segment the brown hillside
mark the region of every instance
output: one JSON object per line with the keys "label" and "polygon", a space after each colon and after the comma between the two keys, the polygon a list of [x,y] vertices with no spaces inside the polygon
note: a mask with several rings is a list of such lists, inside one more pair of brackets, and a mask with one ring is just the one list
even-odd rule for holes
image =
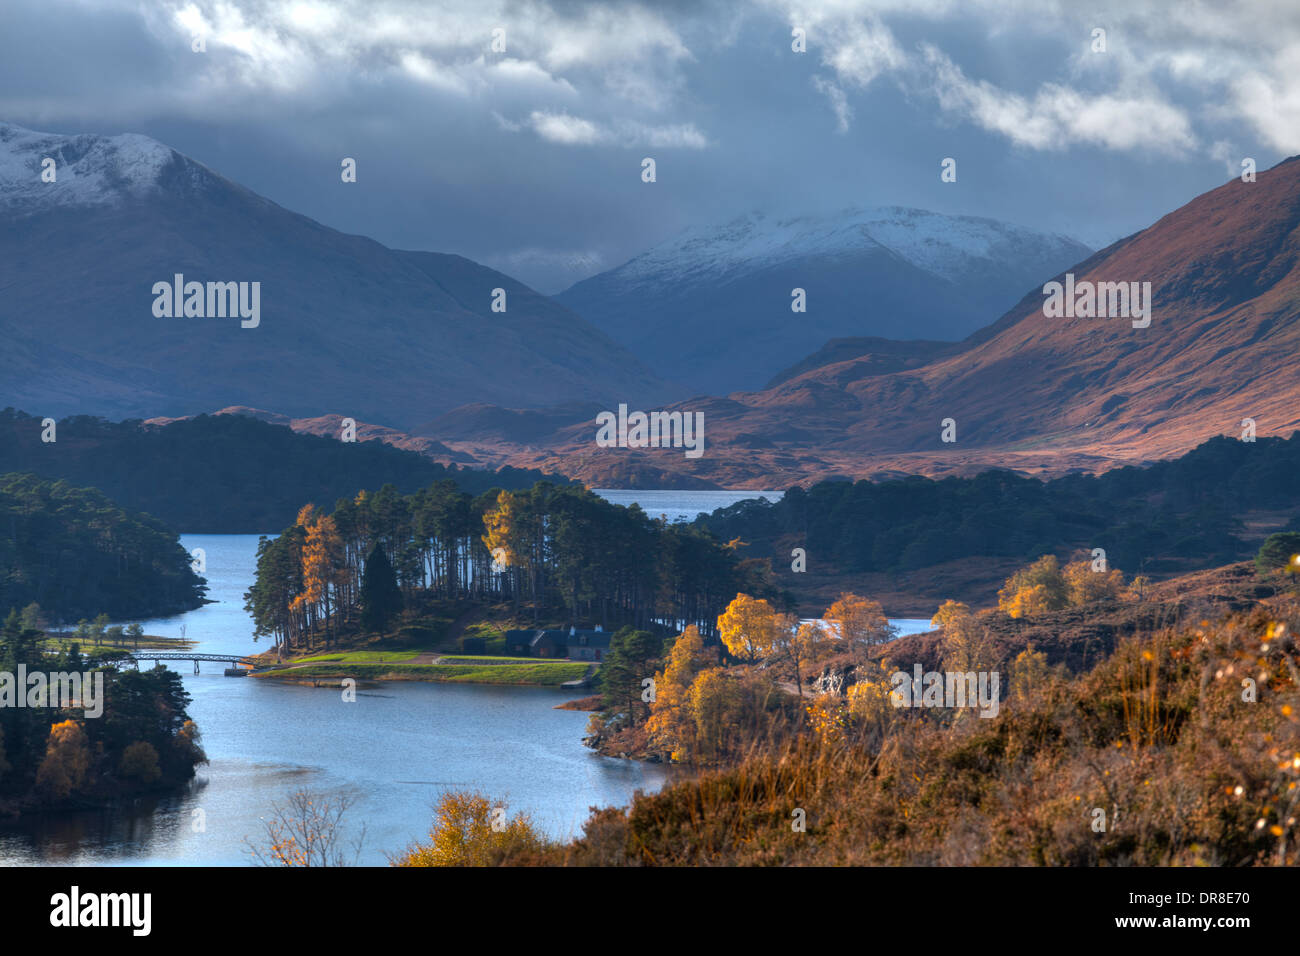
{"label": "brown hillside", "polygon": [[[1256,183],[1230,182],[1198,197],[1146,229],[1101,251],[1071,270],[1079,282],[1151,282],[1153,311],[1149,328],[1133,328],[1129,318],[1046,318],[1041,288],[1032,289],[1015,309],[965,342],[958,352],[923,365],[881,374],[881,358],[873,353],[817,366],[764,391],[684,401],[672,407],[706,413],[706,450],[702,459],[686,459],[680,450],[597,449],[594,424],[583,421],[523,446],[498,436],[458,446],[481,460],[560,470],[598,485],[641,480],[680,486],[765,487],[814,482],[832,475],[864,476],[892,471],[934,474],[972,473],[994,464],[1036,474],[1088,470],[1175,456],[1216,434],[1239,434],[1242,417],[1255,418],[1259,435],[1286,435],[1300,426],[1300,380],[1293,363],[1300,344],[1300,277],[1296,269],[1300,246],[1300,161],[1292,158],[1259,175]],[[957,423],[957,443],[940,442],[940,421],[951,416]]]}

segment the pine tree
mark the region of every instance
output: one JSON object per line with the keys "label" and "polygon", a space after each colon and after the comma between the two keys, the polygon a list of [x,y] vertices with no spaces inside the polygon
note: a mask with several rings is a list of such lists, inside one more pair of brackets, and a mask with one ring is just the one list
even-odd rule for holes
{"label": "pine tree", "polygon": [[391,620],[402,610],[403,600],[393,567],[380,543],[376,542],[366,560],[360,593],[361,614],[360,621],[363,628],[371,632],[384,632]]}

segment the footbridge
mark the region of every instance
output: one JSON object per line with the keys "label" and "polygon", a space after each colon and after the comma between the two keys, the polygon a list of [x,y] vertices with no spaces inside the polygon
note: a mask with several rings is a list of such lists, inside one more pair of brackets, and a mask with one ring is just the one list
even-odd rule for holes
{"label": "footbridge", "polygon": [[139,651],[131,653],[129,657],[124,659],[123,663],[135,663],[138,669],[140,661],[164,662],[179,661],[192,661],[194,665],[194,674],[200,674],[200,662],[225,663],[230,669],[241,668],[253,669],[254,663],[249,657],[234,655],[187,653],[164,651]]}

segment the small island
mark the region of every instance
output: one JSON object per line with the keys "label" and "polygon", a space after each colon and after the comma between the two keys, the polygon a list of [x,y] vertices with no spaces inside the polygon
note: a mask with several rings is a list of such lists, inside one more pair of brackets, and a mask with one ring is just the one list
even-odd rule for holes
{"label": "small island", "polygon": [[271,636],[275,648],[257,657],[253,676],[334,686],[345,679],[446,681],[567,687],[580,697],[617,652],[621,634],[645,629],[668,637],[682,620],[715,637],[717,619],[732,596],[743,590],[775,597],[766,562],[745,561],[706,531],[650,518],[640,508],[616,506],[582,487],[539,481],[530,490],[493,490],[474,496],[445,480],[407,496],[390,486],[341,500],[328,515],[306,504],[294,524],[274,539],[260,540],[256,581],[244,597],[259,636]]}

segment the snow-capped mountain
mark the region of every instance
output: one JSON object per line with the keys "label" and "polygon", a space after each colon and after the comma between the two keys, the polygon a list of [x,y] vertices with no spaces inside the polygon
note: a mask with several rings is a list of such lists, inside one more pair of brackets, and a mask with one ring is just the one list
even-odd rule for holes
{"label": "snow-capped mountain", "polygon": [[[768,388],[723,397],[694,397],[666,409],[706,415],[708,452],[697,462],[672,449],[638,449],[616,459],[590,455],[590,430],[584,426],[560,427],[553,436],[494,447],[502,463],[565,473],[596,487],[683,487],[766,488],[813,484],[832,476],[970,475],[995,467],[1054,476],[1180,456],[1211,437],[1288,436],[1300,428],[1300,380],[1294,362],[1300,351],[1300,159],[1297,155],[1259,173],[1255,182],[1234,178],[1175,209],[1150,226],[1033,282],[1003,316],[955,345],[845,338],[796,363]],[[1150,326],[1135,326],[1132,315],[1045,315],[1042,283],[1069,275],[1077,289],[1098,289],[1101,283],[1149,283]],[[706,278],[692,278],[679,302],[701,325],[711,315],[690,299],[713,283],[740,290],[750,279],[742,256],[710,255],[728,244],[696,243],[695,262]],[[657,315],[665,351],[686,350],[705,332],[684,331],[682,315],[668,309]],[[731,354],[768,342],[735,306],[722,316],[736,328]],[[948,281],[905,261],[896,242],[887,255],[898,272],[914,269],[934,284]],[[944,442],[941,423],[950,416],[956,421],[958,443]],[[814,315],[818,284],[809,281],[810,317]],[[764,247],[753,239],[744,254],[759,258]],[[767,328],[781,334],[789,321],[768,323]]]}
{"label": "snow-capped mountain", "polygon": [[912,264],[947,279],[959,279],[977,263],[993,262],[1010,254],[1020,254],[1046,240],[1050,246],[1076,253],[1087,248],[1063,236],[1051,236],[985,218],[946,216],[924,210],[901,207],[854,208],[834,216],[810,216],[776,220],[759,213],[742,216],[720,228],[694,228],[632,260],[617,271],[630,279],[656,280],[665,272],[680,278],[724,277],[738,271],[748,271],[799,258],[848,256],[876,246],[889,250]]}
{"label": "snow-capped mountain", "polygon": [[[394,250],[364,237],[346,235],[277,205],[145,135],[54,135],[0,123],[0,402],[45,416],[85,413],[111,417],[191,414],[230,405],[248,405],[302,418],[332,413],[407,428],[470,402],[547,405],[568,402],[615,402],[659,390],[661,383],[624,350],[569,311],[511,278],[459,256]],[[508,312],[491,311],[495,288],[508,294]],[[233,312],[251,302],[257,288],[257,321]],[[44,159],[53,159],[54,181],[43,179]],[[184,283],[184,309],[177,308],[181,293],[158,295]]]}
{"label": "snow-capped mountain", "polygon": [[[0,121],[0,204],[9,209],[21,208],[29,213],[56,206],[118,206],[130,197],[140,197],[159,191],[166,169],[184,166],[185,158],[170,148],[145,136],[130,133],[111,137],[88,135],[67,136],[33,131]],[[203,167],[191,162],[192,174],[197,180]]]}
{"label": "snow-capped mountain", "polygon": [[[960,339],[990,322],[1037,284],[1090,254],[1087,247],[1071,239],[983,218],[947,216],[915,208],[853,208],[833,215],[778,219],[754,212],[719,227],[693,228],[616,268],[576,284],[556,298],[634,350],[662,374],[713,392],[759,388],[774,373],[837,337],[875,336],[899,339]],[[807,312],[792,313],[792,289],[805,289]]]}

